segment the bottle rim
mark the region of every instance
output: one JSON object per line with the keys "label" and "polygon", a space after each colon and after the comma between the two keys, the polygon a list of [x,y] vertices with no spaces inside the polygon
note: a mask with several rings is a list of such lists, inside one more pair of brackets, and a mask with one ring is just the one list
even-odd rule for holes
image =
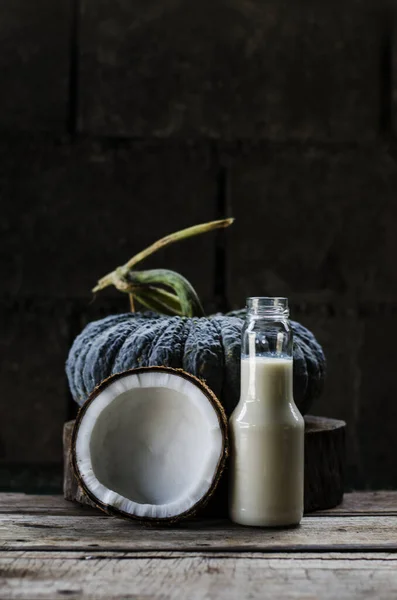
{"label": "bottle rim", "polygon": [[284,310],[288,309],[288,297],[257,297],[248,297],[246,300],[246,305],[248,309],[260,309],[267,310],[265,309],[280,310]]}

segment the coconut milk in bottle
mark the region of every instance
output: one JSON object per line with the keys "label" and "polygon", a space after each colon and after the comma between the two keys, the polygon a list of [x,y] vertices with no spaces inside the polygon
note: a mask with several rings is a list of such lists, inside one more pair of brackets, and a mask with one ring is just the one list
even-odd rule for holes
{"label": "coconut milk in bottle", "polygon": [[230,518],[236,523],[254,526],[285,526],[299,524],[303,514],[304,434],[304,421],[293,400],[293,379],[292,336],[288,318],[288,302],[286,298],[248,298],[247,303],[247,317],[242,336],[241,377],[241,393],[239,402],[230,418],[231,457],[230,472],[229,507]]}

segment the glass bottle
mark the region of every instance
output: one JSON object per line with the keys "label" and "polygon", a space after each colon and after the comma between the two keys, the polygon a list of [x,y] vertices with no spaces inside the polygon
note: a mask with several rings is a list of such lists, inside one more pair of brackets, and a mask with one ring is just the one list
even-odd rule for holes
{"label": "glass bottle", "polygon": [[252,297],[247,299],[247,317],[242,333],[241,360],[241,392],[239,402],[231,416],[229,422],[231,449],[229,502],[229,517],[236,523],[254,526],[285,526],[298,524],[303,516],[304,434],[304,421],[294,402],[293,389],[292,333],[290,328],[288,302],[287,298]]}

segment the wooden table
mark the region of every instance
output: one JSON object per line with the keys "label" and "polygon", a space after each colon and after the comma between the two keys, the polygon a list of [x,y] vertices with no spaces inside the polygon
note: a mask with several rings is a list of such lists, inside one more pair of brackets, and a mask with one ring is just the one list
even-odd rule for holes
{"label": "wooden table", "polygon": [[374,598],[378,600],[397,598],[397,492],[347,493],[343,506],[305,517],[299,528],[283,530],[266,530],[238,527],[227,521],[192,521],[173,528],[147,527],[103,515],[95,510],[74,505],[57,496],[31,496],[20,494],[0,494],[0,599],[26,598],[30,600],[41,598],[131,598],[137,600],[179,598],[184,600],[261,598],[328,599]]}

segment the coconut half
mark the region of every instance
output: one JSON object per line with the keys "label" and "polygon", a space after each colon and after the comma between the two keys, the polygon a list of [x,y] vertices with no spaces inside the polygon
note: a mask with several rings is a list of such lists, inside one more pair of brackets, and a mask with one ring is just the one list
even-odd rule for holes
{"label": "coconut half", "polygon": [[181,370],[164,367],[148,367],[130,370],[110,377],[94,390],[80,411],[74,429],[72,443],[72,460],[76,475],[84,490],[97,506],[109,513],[143,520],[174,521],[191,515],[210,498],[223,470],[228,451],[227,420],[222,407],[212,391],[199,379]]}

